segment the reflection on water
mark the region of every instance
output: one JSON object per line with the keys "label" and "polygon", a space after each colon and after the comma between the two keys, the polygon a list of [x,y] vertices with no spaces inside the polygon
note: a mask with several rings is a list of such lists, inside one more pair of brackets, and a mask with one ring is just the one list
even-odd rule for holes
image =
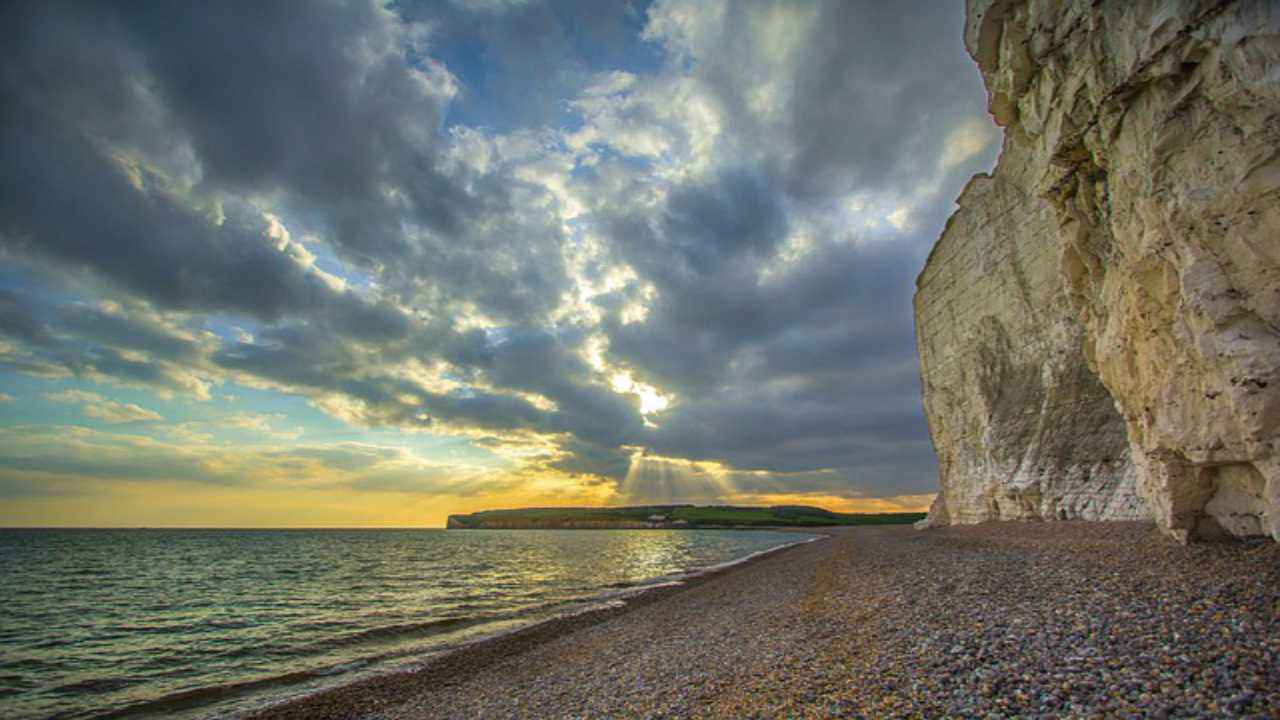
{"label": "reflection on water", "polygon": [[89,717],[130,707],[136,716],[218,716],[273,695],[317,686],[346,674],[388,669],[465,640],[599,603],[605,594],[797,540],[798,536],[759,531],[653,531],[227,530],[0,530],[0,713],[0,717]]}

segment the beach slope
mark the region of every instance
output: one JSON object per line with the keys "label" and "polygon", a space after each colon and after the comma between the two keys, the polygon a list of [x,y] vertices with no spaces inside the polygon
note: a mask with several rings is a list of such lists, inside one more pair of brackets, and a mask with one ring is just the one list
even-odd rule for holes
{"label": "beach slope", "polygon": [[1004,715],[1280,716],[1280,547],[1274,543],[1177,546],[1162,539],[1150,524],[1067,522],[982,525],[919,533],[904,527],[831,528],[831,538],[794,547],[695,581],[685,588],[650,594],[625,609],[574,618],[460,652],[421,671],[359,683],[269,710],[263,718],[347,718],[776,717]]}

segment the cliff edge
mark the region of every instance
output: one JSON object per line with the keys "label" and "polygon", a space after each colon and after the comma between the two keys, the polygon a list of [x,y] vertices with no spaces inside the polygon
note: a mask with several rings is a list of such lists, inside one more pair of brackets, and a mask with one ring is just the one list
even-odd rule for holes
{"label": "cliff edge", "polygon": [[1103,1],[969,0],[965,42],[984,75],[992,116],[1006,130],[1001,157],[993,173],[971,179],[916,284],[915,311],[925,408],[940,466],[942,489],[924,525],[939,525],[999,519],[1151,519],[1175,539],[1268,535],[1280,541],[1280,63],[1280,3],[1253,0]]}

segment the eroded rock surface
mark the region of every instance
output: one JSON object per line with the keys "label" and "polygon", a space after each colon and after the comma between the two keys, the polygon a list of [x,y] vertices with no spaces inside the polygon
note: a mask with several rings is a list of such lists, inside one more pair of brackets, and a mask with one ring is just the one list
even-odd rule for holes
{"label": "eroded rock surface", "polygon": [[993,174],[972,179],[918,282],[916,317],[926,409],[941,468],[942,491],[928,522],[942,524],[1013,518],[1153,519],[1175,538],[1268,535],[1280,540],[1280,297],[1280,3],[1257,0],[1108,1],[970,0],[965,42],[985,75],[993,117],[1006,128],[1003,154]]}

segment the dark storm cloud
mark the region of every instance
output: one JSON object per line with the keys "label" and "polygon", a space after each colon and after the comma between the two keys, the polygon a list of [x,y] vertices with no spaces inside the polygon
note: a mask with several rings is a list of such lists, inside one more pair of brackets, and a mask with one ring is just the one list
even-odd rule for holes
{"label": "dark storm cloud", "polygon": [[538,394],[556,403],[557,409],[553,415],[556,429],[570,433],[585,440],[607,446],[622,444],[634,438],[641,424],[633,399],[616,394],[597,384],[589,384],[590,370],[575,351],[574,337],[562,338],[547,332],[530,328],[510,335],[491,348],[483,367],[488,378],[494,385]]}
{"label": "dark storm cloud", "polygon": [[[659,297],[645,322],[629,324],[608,323],[612,351],[645,368],[648,375],[662,384],[695,395],[723,382],[728,361],[735,358],[756,367],[760,380],[782,372],[815,371],[825,366],[855,367],[887,353],[897,357],[913,352],[910,323],[910,289],[915,270],[915,252],[905,245],[893,244],[865,249],[853,243],[822,247],[787,274],[781,282],[763,284],[757,281],[758,264],[740,265],[722,264],[706,275],[681,274],[658,270],[648,277],[659,287]],[[641,244],[653,256],[635,259],[637,266],[661,266],[670,256],[658,241]],[[620,241],[621,247],[632,247],[630,241]]]}
{"label": "dark storm cloud", "polygon": [[631,453],[625,449],[614,446],[602,445],[570,438],[561,444],[561,449],[565,455],[552,461],[547,466],[553,469],[574,475],[594,476],[617,480],[625,477],[630,469]]}
{"label": "dark storm cloud", "polygon": [[[850,487],[871,494],[927,489],[932,473],[915,368],[910,305],[912,281],[962,179],[990,158],[940,168],[950,134],[983,107],[979,79],[960,49],[962,11],[949,3],[858,3],[732,4],[716,26],[683,35],[657,20],[709,13],[710,5],[627,7],[597,2],[531,3],[489,9],[462,4],[358,1],[315,3],[13,3],[0,10],[0,158],[0,250],[37,268],[68,297],[54,300],[17,288],[0,293],[0,363],[22,372],[104,378],[207,395],[207,384],[228,379],[305,395],[333,414],[363,425],[532,433],[553,439],[559,451],[547,468],[620,479],[635,449],[787,474],[785,491]],[[602,246],[581,265],[592,284],[623,264],[637,277],[592,300],[602,322],[563,309],[576,284],[566,258],[579,250],[571,226],[588,229]],[[859,193],[911,206],[912,228],[871,233],[832,213]],[[611,370],[623,369],[676,400],[647,427],[636,397],[609,389]],[[637,75],[590,106],[572,102],[602,72],[622,68]],[[584,358],[584,348],[600,332],[608,339],[606,375]],[[783,33],[769,23],[790,13],[799,16],[788,51],[769,55]],[[586,150],[575,145],[567,125],[602,123]],[[787,100],[777,113],[756,109],[764,87]],[[418,362],[445,366],[439,384],[405,368]],[[336,460],[304,453],[296,462],[362,462],[345,449]],[[245,325],[252,337],[230,339],[212,326]],[[812,237],[791,259],[784,251],[798,232]],[[660,147],[653,157],[624,157],[635,147]],[[648,310],[640,321],[627,313],[637,302]],[[606,124],[615,115],[631,136]],[[585,208],[568,223],[566,206]]]}
{"label": "dark storm cloud", "polygon": [[[408,68],[401,27],[372,2],[326,3],[309,9],[285,3],[221,2],[213,3],[161,3],[143,8],[124,3],[118,16],[130,39],[143,57],[160,97],[194,146],[209,184],[265,191],[282,190],[328,215],[334,238],[355,256],[375,263],[413,251],[397,222],[403,210],[432,229],[451,234],[484,204],[502,199],[472,195],[439,171],[432,156],[441,117],[441,96],[426,84],[444,79],[419,75]],[[399,209],[388,203],[379,190],[388,184],[404,191]]]}
{"label": "dark storm cloud", "polygon": [[[771,69],[791,99],[780,121],[750,110],[752,93],[765,81],[756,58],[769,30],[764,4],[731,4],[721,26],[685,51],[696,59],[692,73],[720,106],[723,131],[741,151],[759,153],[750,183],[737,174],[720,173],[696,186],[674,186],[656,210],[617,197],[596,213],[613,249],[657,289],[657,298],[643,322],[625,324],[616,308],[605,304],[611,357],[656,386],[673,390],[686,401],[664,413],[646,444],[659,455],[727,461],[735,467],[795,473],[825,468],[846,468],[836,476],[866,488],[926,491],[933,484],[934,466],[920,405],[911,311],[912,282],[961,182],[991,159],[984,153],[952,168],[940,165],[952,135],[967,120],[983,117],[980,83],[960,48],[962,14],[943,4],[834,3],[791,7],[815,13],[789,64]],[[886,196],[912,206],[913,228],[876,234],[859,227],[833,227],[799,262],[781,269],[772,255],[796,228],[784,219],[828,208],[857,193]],[[939,189],[931,196],[911,198],[929,184]],[[759,281],[760,269],[778,270],[777,277]]]}
{"label": "dark storm cloud", "polygon": [[[362,403],[357,419],[371,425],[432,427],[437,422],[494,431],[530,431],[568,434],[597,445],[614,446],[634,438],[641,422],[633,400],[589,381],[589,371],[572,347],[546,331],[533,329],[510,333],[500,341],[472,345],[475,336],[458,334],[452,338],[470,350],[465,356],[471,381],[480,385],[444,394],[384,370],[361,350],[334,341],[333,336],[298,325],[267,330],[252,342],[227,345],[213,355],[212,362],[226,371],[238,372],[285,387],[320,393],[337,393]],[[513,392],[536,394],[554,403],[554,409],[542,408]],[[446,341],[437,350],[448,358],[463,355]]]}
{"label": "dark storm cloud", "polygon": [[351,294],[334,291],[319,275],[270,241],[267,222],[244,207],[232,207],[220,226],[163,190],[138,190],[124,171],[96,149],[80,129],[60,127],[35,113],[10,119],[0,127],[0,154],[6,158],[0,177],[0,237],[15,252],[47,259],[68,272],[91,271],[93,276],[168,309],[239,312],[269,321],[287,314],[318,311],[315,315],[333,319],[349,331],[384,333],[402,325],[391,309],[374,307]]}
{"label": "dark storm cloud", "polygon": [[677,186],[669,196],[660,223],[660,231],[646,240],[645,254],[627,253],[628,258],[641,263],[648,276],[662,278],[669,269],[700,277],[719,273],[724,268],[740,262],[761,262],[785,235],[786,221],[777,193],[764,178],[740,170],[720,173],[708,182]]}
{"label": "dark storm cloud", "polygon": [[[926,0],[887,3],[871,0],[858,2],[786,3],[749,2],[728,4],[721,28],[694,49],[697,62],[692,72],[718,101],[733,124],[726,132],[743,140],[742,148],[762,151],[766,164],[777,168],[779,182],[774,189],[809,198],[848,193],[859,189],[908,190],[930,173],[947,132],[985,108],[981,81],[961,47],[964,13],[959,4]],[[768,26],[769,13],[778,7],[815,14],[785,65],[761,68],[762,49],[788,30]],[[773,73],[778,84],[789,93],[781,121],[767,121],[751,105],[765,73]]]}
{"label": "dark storm cloud", "polygon": [[55,321],[60,329],[66,333],[110,347],[122,347],[142,351],[154,358],[176,362],[195,362],[207,345],[191,335],[181,334],[174,328],[140,314],[126,314],[122,312],[111,312],[81,304],[60,306],[55,311]]}
{"label": "dark storm cloud", "polygon": [[[268,323],[257,345],[195,348],[189,340],[150,331],[128,315],[94,318],[99,311],[64,306],[51,318],[44,307],[19,307],[11,297],[0,318],[8,332],[36,352],[6,359],[11,367],[109,376],[168,385],[164,361],[187,362],[203,372],[243,371],[290,388],[345,393],[369,404],[377,422],[421,424],[422,409],[395,399],[410,392],[433,398],[430,414],[500,428],[535,426],[540,413],[517,398],[476,393],[459,397],[424,394],[416,384],[366,368],[371,356],[350,343],[378,346],[373,359],[404,354],[409,333],[427,329],[389,304],[334,287],[297,243],[282,242],[251,199],[258,195],[279,198],[303,227],[314,222],[339,254],[374,269],[386,293],[444,316],[460,301],[498,317],[536,317],[558,302],[562,284],[558,222],[544,208],[512,209],[507,198],[517,186],[500,175],[485,177],[459,167],[443,175],[438,121],[449,75],[425,58],[426,72],[407,65],[417,33],[371,2],[306,5],[242,3],[95,6],[53,3],[8,6],[4,19],[11,60],[2,71],[3,123],[0,127],[0,239],[15,255],[43,262],[64,284],[93,292],[93,285],[162,310],[223,313]],[[132,167],[120,155],[133,153],[152,166]],[[484,231],[468,235],[462,218]],[[418,346],[438,347],[439,342],[414,338]]]}
{"label": "dark storm cloud", "polygon": [[842,186],[890,186],[907,189],[931,173],[945,137],[959,122],[980,114],[985,100],[978,75],[959,49],[965,16],[957,4],[924,0],[909,3],[837,2],[825,5],[802,64],[806,71],[796,75],[797,92],[788,128],[798,148],[789,165],[789,186],[797,193],[820,194]]}
{"label": "dark storm cloud", "polygon": [[[910,289],[914,265],[909,250],[893,245],[864,249],[854,245],[835,245],[816,253],[779,283],[763,286],[731,276],[725,284],[738,290],[719,294],[733,303],[708,303],[706,282],[669,287],[643,323],[611,325],[611,350],[622,360],[661,387],[676,387],[695,400],[665,413],[650,442],[661,455],[730,460],[735,466],[790,472],[871,462],[871,451],[919,453],[928,446],[919,406],[918,378],[911,332]],[[692,316],[687,307],[716,308]]]}
{"label": "dark storm cloud", "polygon": [[[276,198],[301,228],[322,232],[342,256],[379,272],[386,290],[414,300],[426,274],[437,299],[470,301],[502,317],[535,315],[551,306],[565,280],[555,250],[560,234],[548,218],[514,213],[509,197],[514,185],[501,175],[485,176],[459,166],[444,167],[439,120],[453,82],[445,69],[426,59],[411,67],[418,33],[370,1],[309,5],[230,3],[93,6],[53,3],[8,6],[5,24],[10,56],[3,73],[5,170],[3,178],[5,235],[27,240],[27,247],[104,274],[132,291],[172,307],[230,309],[272,318],[327,299],[317,279],[262,239],[265,223],[250,207],[233,203],[222,226],[210,226],[200,210],[166,194],[158,178],[146,178],[145,190],[137,190],[113,153],[134,151],[174,175],[194,178],[194,189],[211,197],[261,196]],[[355,315],[353,328],[387,322],[340,303],[335,311]],[[185,266],[201,269],[199,273],[169,272]],[[477,225],[490,225],[483,234],[467,234]]]}

